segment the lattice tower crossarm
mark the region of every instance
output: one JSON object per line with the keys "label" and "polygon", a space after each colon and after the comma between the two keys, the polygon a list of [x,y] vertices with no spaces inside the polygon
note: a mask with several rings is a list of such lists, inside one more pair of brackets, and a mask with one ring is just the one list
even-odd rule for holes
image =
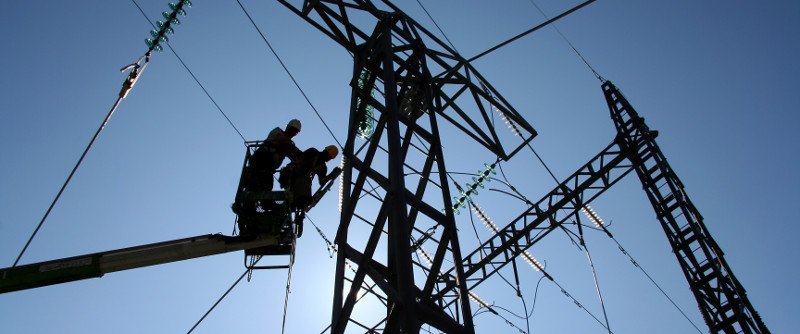
{"label": "lattice tower crossarm", "polygon": [[[463,58],[388,1],[380,1],[381,10],[368,0],[303,1],[302,7],[296,7],[283,0],[278,1],[348,50],[354,57],[350,118],[347,140],[343,149],[345,159],[342,177],[342,212],[335,242],[338,246],[331,325],[332,334],[362,329],[366,332],[417,333],[424,323],[446,333],[473,333],[472,312],[462,268],[461,253],[452,210],[438,211],[441,207],[452,208],[451,196],[439,133],[439,123],[442,119],[501,159],[508,160],[536,136],[536,132],[502,96]],[[508,119],[517,124],[520,138],[496,130],[490,106],[494,106]],[[443,285],[453,288],[453,302],[445,309],[430,299],[435,289]],[[367,301],[385,307],[385,315],[369,319],[355,309]],[[432,252],[430,266],[412,260],[413,251],[421,248],[424,241]],[[443,263],[458,263],[451,275],[441,275]],[[358,137],[367,137],[367,142],[362,145]],[[513,146],[504,142],[513,139]]]}
{"label": "lattice tower crossarm", "polygon": [[[462,265],[470,291],[518,257],[523,254],[536,243],[561,226],[590,202],[632,171],[633,167],[628,161],[626,152],[621,149],[620,138],[616,138],[613,142],[541,199],[534,203],[516,218],[496,232],[476,249],[465,256]],[[437,289],[438,293],[433,296],[433,300],[446,306],[454,302],[449,296],[452,290],[451,286],[443,285]],[[455,267],[444,272],[445,277],[453,276]]]}
{"label": "lattice tower crossarm", "polygon": [[[700,216],[686,196],[682,186],[654,142],[654,135],[609,81],[602,85],[619,132],[614,143],[524,213],[465,258],[461,258],[452,211],[441,213],[425,199],[441,197],[441,206],[452,207],[438,130],[437,121],[443,119],[502,159],[507,160],[530,142],[537,133],[502,96],[462,57],[386,0],[380,1],[381,9],[368,0],[305,0],[300,9],[283,0],[277,0],[348,50],[355,58],[348,139],[342,154],[346,157],[342,191],[344,195],[340,224],[336,239],[340,251],[337,259],[332,318],[332,333],[343,333],[348,324],[361,327],[367,332],[418,332],[423,323],[448,333],[473,332],[468,299],[469,291],[557,227],[622,177],[635,168],[646,190],[712,332],[739,333],[769,333],[722,257],[722,252],[707,232]],[[491,105],[522,130],[523,143],[515,147],[505,148],[485,105]],[[386,316],[375,324],[355,319],[353,310],[364,289],[386,307]],[[357,148],[355,142],[368,105],[374,113],[374,132],[364,146]],[[425,241],[434,242],[436,248],[429,268],[413,261],[410,254]],[[363,201],[372,198],[378,199],[377,219],[365,218]],[[368,224],[367,238],[350,238],[356,219]],[[412,167],[408,153],[415,150],[422,153],[422,167]],[[410,191],[406,169],[419,176],[416,191]],[[376,249],[385,236],[385,265]],[[471,113],[460,103],[471,100],[478,112]],[[446,256],[454,265],[448,271],[441,268]],[[346,263],[355,264],[354,275],[347,276]],[[441,225],[443,231],[438,239],[430,235]],[[372,90],[382,88],[383,99],[376,98]],[[385,153],[386,165],[381,165],[380,150]],[[438,184],[430,177],[438,172]],[[414,281],[423,281],[422,287],[417,287]]]}
{"label": "lattice tower crossarm", "polygon": [[704,319],[712,333],[770,333],[749,301],[744,288],[735,277],[723,256],[723,252],[708,232],[702,217],[690,200],[682,184],[655,142],[657,132],[650,130],[639,115],[615,86],[607,80],[602,86],[616,129],[641,181],[661,225],[667,236],[674,253],[696,299]]}

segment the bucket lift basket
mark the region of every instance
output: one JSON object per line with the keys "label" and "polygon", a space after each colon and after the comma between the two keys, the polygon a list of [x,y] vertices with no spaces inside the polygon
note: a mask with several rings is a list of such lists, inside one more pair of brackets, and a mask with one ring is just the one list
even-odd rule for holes
{"label": "bucket lift basket", "polygon": [[263,144],[262,140],[261,141],[247,142],[247,149],[243,165],[242,171],[233,206],[233,210],[237,214],[236,223],[242,236],[264,237],[273,238],[277,241],[275,245],[245,250],[245,266],[249,269],[266,269],[285,268],[289,266],[253,266],[254,261],[248,261],[248,257],[257,257],[269,255],[279,255],[292,256],[299,232],[296,223],[299,214],[291,210],[293,198],[291,192],[281,191],[271,191],[271,189],[258,189],[257,178],[272,177],[272,171],[255,170],[250,164],[250,160],[254,153]]}

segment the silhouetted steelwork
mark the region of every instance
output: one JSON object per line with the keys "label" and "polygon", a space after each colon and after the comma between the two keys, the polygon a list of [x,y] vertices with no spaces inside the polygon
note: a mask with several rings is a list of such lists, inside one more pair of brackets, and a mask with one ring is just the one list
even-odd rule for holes
{"label": "silhouetted steelwork", "polygon": [[[474,288],[565,222],[602,193],[631,171],[634,167],[626,161],[626,153],[621,144],[622,139],[618,137],[614,142],[577,171],[520,215],[465,257],[462,263],[470,291]],[[441,286],[433,299],[444,307],[453,302],[445,297],[452,291],[451,287]],[[442,275],[452,278],[454,269],[449,269]]]}
{"label": "silhouetted steelwork", "polygon": [[[335,242],[338,248],[332,317],[332,333],[343,333],[348,326],[359,326],[367,332],[414,333],[425,323],[448,333],[474,333],[467,289],[460,264],[452,270],[453,280],[442,281],[443,277],[438,274],[445,261],[461,264],[462,260],[452,211],[439,209],[452,207],[450,189],[439,136],[439,122],[444,119],[501,159],[509,159],[537,134],[534,130],[470,64],[439,40],[388,2],[383,2],[384,11],[365,1],[306,1],[300,9],[280,1],[354,54],[353,86],[348,137],[343,151],[342,214]],[[510,150],[504,147],[503,136],[514,138],[505,131],[499,135],[495,128],[492,113],[496,110],[518,125],[522,136]],[[434,304],[431,298],[437,286],[451,286],[455,291],[454,305],[449,311]],[[422,255],[430,261],[430,267],[413,259],[413,251],[424,252],[424,241],[435,247],[433,254]],[[376,309],[375,305],[384,309],[381,314],[368,317],[354,315]],[[368,138],[363,147],[355,142],[358,137]],[[361,312],[355,311],[357,304],[366,305]],[[439,238],[432,236],[437,230],[441,230]]]}
{"label": "silhouetted steelwork", "polygon": [[625,149],[630,152],[629,156],[641,181],[663,229],[666,233],[674,253],[697,301],[703,317],[712,333],[770,333],[748,299],[745,289],[735,277],[723,257],[723,253],[708,231],[699,212],[691,202],[682,184],[655,142],[657,131],[651,131],[634,109],[611,82],[606,81],[602,87],[614,122]]}
{"label": "silhouetted steelwork", "polygon": [[[747,300],[744,290],[729,270],[716,246],[654,141],[654,135],[609,81],[602,85],[619,133],[610,145],[580,169],[477,248],[462,259],[452,210],[437,210],[452,207],[437,122],[444,119],[503,160],[508,160],[536,136],[536,132],[478,72],[462,57],[386,0],[381,1],[382,10],[368,0],[306,1],[299,7],[277,0],[354,54],[352,97],[347,141],[343,151],[342,212],[335,242],[338,248],[331,327],[331,333],[343,333],[348,326],[356,326],[367,332],[416,333],[424,323],[448,333],[474,333],[468,297],[470,291],[565,222],[604,191],[635,169],[646,189],[712,332],[739,333],[769,333]],[[522,130],[522,143],[508,150],[492,123],[492,107]],[[436,248],[432,255],[424,249],[426,243]],[[368,139],[362,146],[356,144],[357,136]],[[359,312],[354,311],[359,303],[368,305]],[[426,261],[412,259],[413,251]],[[679,226],[676,220],[685,220],[687,225]],[[445,261],[454,265],[443,269]],[[373,314],[378,307],[382,314]]]}

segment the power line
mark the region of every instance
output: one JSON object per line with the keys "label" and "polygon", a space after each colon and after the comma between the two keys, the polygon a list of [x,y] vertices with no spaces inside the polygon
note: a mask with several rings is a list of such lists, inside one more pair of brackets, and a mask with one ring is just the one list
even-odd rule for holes
{"label": "power line", "polygon": [[612,334],[607,314],[607,313],[600,289],[596,271],[589,251],[588,247],[585,242],[585,240],[578,215],[576,213],[576,222],[578,225],[578,230],[580,234],[580,242],[587,256],[592,273],[596,289],[603,313],[605,321],[609,334]]}
{"label": "power line", "polygon": [[[252,270],[248,269],[241,275],[223,295],[215,302],[212,306],[195,324],[187,333],[188,334],[192,332],[210,313],[232,290],[232,289]],[[262,258],[259,257],[254,264],[258,262]]]}
{"label": "power line", "polygon": [[[600,290],[594,266],[588,248],[585,244],[581,227],[580,222],[577,222],[578,225],[580,245],[573,240],[569,233],[572,232],[561,226],[559,227],[566,233],[569,238],[579,249],[583,249],[586,252],[593,275],[594,281],[602,309],[605,321],[605,325],[601,324],[611,334],[611,331],[605,307]],[[526,143],[526,145],[533,153],[557,184],[560,184],[560,182],[544,161],[533,148],[530,143]],[[512,194],[508,194],[522,200],[527,204],[533,204],[529,201],[511,185],[504,172],[501,165],[498,166],[504,179],[509,186],[518,196]],[[600,321],[590,312],[586,309],[576,300],[572,297],[576,305],[585,310],[596,320],[600,323]],[[569,297],[571,296],[562,288],[562,292]],[[549,275],[545,274],[548,278],[558,285]],[[513,125],[513,121],[509,124]]]}
{"label": "power line", "polygon": [[481,305],[478,310],[474,313],[473,318],[480,314],[486,312],[480,312],[480,308],[484,308],[488,311],[492,313],[496,316],[500,318],[508,325],[513,328],[517,329],[518,332],[522,334],[527,334],[531,331],[526,332],[514,324],[505,317],[504,317],[494,310],[496,308],[504,311],[516,317],[522,318],[522,317],[505,308],[498,305],[493,304],[489,305],[488,304],[485,306]]}
{"label": "power line", "polygon": [[[552,26],[558,33],[562,38],[572,49],[578,56],[601,82],[604,82],[604,80],[599,74],[588,62],[572,43],[570,42],[557,26],[553,22]],[[533,6],[535,6],[540,13],[547,19],[548,17],[544,12],[533,0],[529,0]]]}
{"label": "power line", "polygon": [[[176,57],[183,66],[203,91],[212,102],[227,121],[230,125],[237,133],[244,142],[246,142],[245,138],[239,130],[233,123],[226,113],[222,109],[190,69],[170,44],[166,44],[170,50]],[[155,28],[155,26],[143,10],[139,4],[135,0],[131,0],[148,22]]]}
{"label": "power line", "polygon": [[[702,332],[686,314],[655,281],[635,260],[622,246],[610,232],[606,228],[603,224],[599,224],[601,230],[603,231],[615,242],[622,253],[628,256],[631,262],[635,267],[639,268],[642,272],[658,289],[671,303],[695,329],[702,333]],[[528,146],[530,149],[536,156],[557,183],[559,182],[541,158],[529,144]],[[587,254],[591,263],[591,258],[585,245],[585,243],[583,246],[587,253]],[[576,222],[580,230],[580,222]],[[593,275],[594,273],[594,269],[592,264]],[[600,300],[602,305],[602,296]],[[599,294],[599,286],[598,288],[598,296]],[[604,312],[605,312],[604,304],[603,306]],[[501,171],[502,173],[502,166]]]}
{"label": "power line", "polygon": [[[527,308],[525,301],[522,295],[518,276],[516,276],[516,267],[514,267],[515,273],[516,282],[516,286],[513,285],[502,275],[494,264],[491,266],[496,270],[498,275],[514,290],[522,302],[523,306],[523,314],[527,315],[524,317],[520,316],[502,307],[498,306],[494,306],[507,312],[517,317],[526,321],[527,332],[524,333],[530,333],[530,321],[529,323],[530,316],[528,315]],[[483,244],[477,232],[474,220],[470,213],[470,218],[472,226],[479,244]],[[478,206],[472,201],[469,202],[473,209],[477,213],[478,211]],[[519,328],[506,319],[500,316],[507,323],[516,328],[522,332]],[[515,259],[510,260],[515,262]],[[457,188],[459,186],[456,184]],[[493,313],[497,314],[496,312]]]}
{"label": "power line", "polygon": [[[629,257],[632,264],[641,270],[645,275],[671,303],[691,324],[699,332],[703,333],[685,313],[671,298],[655,281],[634,259],[611,234],[603,225],[600,225],[602,230],[616,243],[621,252]],[[557,184],[560,184],[558,180],[552,172],[548,167],[544,161],[528,143],[529,149],[534,153],[537,158],[542,164]],[[587,249],[587,256],[589,256]],[[581,224],[578,222],[579,226]],[[585,244],[584,247],[585,250]]]}
{"label": "power line", "polygon": [[[605,324],[599,319],[590,311],[583,306],[576,298],[566,291],[566,289],[557,282],[551,275],[546,272],[544,268],[540,266],[536,266],[537,270],[543,273],[543,275],[559,287],[562,293],[567,297],[572,299],[574,304],[585,311],[588,314],[610,333],[612,333],[608,325],[607,319]],[[477,236],[477,231],[474,225],[474,220],[472,224],[478,240],[482,245],[481,239]],[[510,286],[511,284],[507,279],[503,278]],[[603,306],[604,314],[605,316],[605,309]],[[538,289],[538,283],[537,285],[537,291]],[[473,205],[475,203],[470,203]],[[469,217],[472,219],[472,216]],[[519,289],[519,287],[516,288]],[[601,301],[602,304],[602,298]]]}
{"label": "power line", "polygon": [[442,29],[437,23],[428,11],[419,0],[417,0],[417,2],[429,18],[447,41],[456,53],[459,53],[454,45],[449,39]]}
{"label": "power line", "polygon": [[[550,20],[519,35],[507,41],[500,44],[499,45],[476,56],[467,61],[468,63],[515,40],[548,24],[579,9],[595,0],[590,0],[562,14],[555,18]],[[573,297],[557,282],[541,268],[540,269],[545,275],[544,277],[548,278],[556,284],[566,296],[572,298],[573,302],[580,308],[584,310],[611,334],[612,333],[608,324],[608,320],[605,309],[603,304],[603,313],[606,321],[605,325],[593,314],[587,309],[579,302]],[[527,144],[528,148],[532,151],[537,158],[542,164],[557,184],[561,184],[544,161],[533,148],[528,142]],[[504,173],[503,175],[504,179],[506,179],[506,183],[513,191],[519,195],[524,202],[529,204],[531,203],[511,185],[505,177]],[[448,172],[447,175],[454,184],[457,189],[461,190],[461,188],[457,182],[453,178]],[[472,221],[473,229],[480,244],[481,242],[479,235],[478,237],[477,231],[475,227],[474,221]],[[515,288],[509,281],[498,272],[500,276],[510,287]],[[528,322],[530,315],[525,318],[527,324],[529,329],[529,322]],[[444,33],[434,21],[434,23],[440,31],[444,36]],[[520,294],[519,286],[515,287],[517,293]],[[507,319],[503,318],[507,323],[515,327],[512,323],[510,323]],[[420,5],[426,13],[428,13],[423,6],[420,2]],[[520,297],[523,301],[523,305],[525,308],[524,298]],[[471,205],[475,206],[473,202],[469,201]],[[601,304],[603,303],[601,296],[600,298]],[[595,283],[597,283],[596,276],[595,277]],[[594,273],[594,268],[592,265],[592,269]],[[471,221],[473,217],[470,215]],[[598,296],[599,294],[599,286],[598,288]],[[450,45],[455,49],[455,46]],[[496,312],[492,311],[493,313],[497,314]],[[537,285],[537,291],[538,289],[538,283]],[[587,251],[586,249],[588,256],[588,248]],[[445,36],[446,40],[448,38]],[[430,19],[433,21],[433,18]],[[517,196],[511,195],[515,197]],[[502,166],[501,171],[502,173]]]}
{"label": "power line", "polygon": [[240,0],[236,0],[239,5],[253,26],[257,31],[270,50],[301,93],[309,105],[313,110],[341,149],[343,149],[343,145],[341,144],[323,118],[299,84],[265,36],[250,15],[243,5]]}
{"label": "power line", "polygon": [[[149,62],[150,50],[135,63],[122,68],[120,71],[131,70],[123,83],[122,88],[117,99],[105,118],[103,122],[97,130],[64,183],[37,226],[15,261],[12,267],[15,267],[27,249],[47,218],[72,178],[98,136],[107,124],[118,106],[128,93],[138,79],[139,76],[146,67]],[[143,59],[144,61],[140,66]]]}
{"label": "power line", "polygon": [[[601,229],[606,232],[611,239],[617,244],[621,252],[629,257],[631,262],[645,274],[645,275],[687,320],[699,332],[703,333],[686,314],[656,282],[633,258],[606,229],[605,227],[601,225]],[[574,51],[583,61],[595,75],[599,79],[603,81],[602,77],[591,66],[580,53],[555,25],[553,26]],[[528,142],[527,146],[540,162],[552,178],[558,185],[560,182],[548,166],[541,157]],[[512,186],[509,187],[520,196],[519,197],[508,193],[507,194],[522,200],[527,203],[531,203],[526,199]],[[547,17],[537,5],[532,0],[528,0],[546,17]],[[591,264],[591,257],[587,249],[584,244],[584,248]],[[605,315],[605,308],[602,301],[602,297],[600,296],[601,304]],[[500,169],[505,179],[505,177],[501,164]],[[509,183],[506,177],[506,183],[510,186],[510,181]],[[594,268],[592,264],[592,270],[594,276]],[[606,317],[606,324],[608,324],[607,315]],[[599,287],[598,288],[598,295],[600,295]],[[596,275],[595,277],[595,284],[596,282]],[[609,327],[606,328],[610,331]]]}
{"label": "power line", "polygon": [[661,287],[645,270],[632,256],[629,252],[625,250],[621,244],[617,241],[615,237],[609,233],[607,234],[616,244],[621,252],[629,258],[630,262],[642,272],[658,289],[670,302],[683,316],[699,333],[704,333],[686,314]]}
{"label": "power line", "polygon": [[524,32],[481,53],[473,57],[466,61],[467,64],[510,43],[535,31],[556,21],[573,12],[578,10],[591,3],[596,0],[589,0],[585,2],[541,24]]}
{"label": "power line", "polygon": [[528,142],[527,146],[541,163],[546,170],[551,176],[556,183],[557,185],[561,183],[560,182],[544,161],[533,148]]}

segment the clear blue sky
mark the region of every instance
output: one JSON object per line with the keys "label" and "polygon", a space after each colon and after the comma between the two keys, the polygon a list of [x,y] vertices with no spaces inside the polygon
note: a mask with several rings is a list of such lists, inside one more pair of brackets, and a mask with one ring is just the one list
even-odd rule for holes
{"label": "clear blue sky", "polygon": [[[792,319],[798,297],[796,223],[798,144],[800,93],[800,4],[793,1],[639,1],[599,0],[556,24],[601,75],[615,83],[652,128],[660,131],[658,142],[767,326],[775,333],[790,333],[796,326]],[[235,216],[230,210],[244,154],[242,140],[171,52],[155,53],[142,77],[108,124],[20,263],[24,264],[217,232],[231,234]],[[131,1],[3,2],[0,6],[0,26],[5,44],[0,71],[0,256],[0,267],[10,267],[114,101],[125,76],[117,70],[142,56],[150,25]],[[106,277],[0,295],[0,320],[6,333],[66,332],[177,333],[188,331],[244,270],[241,252],[110,274]],[[248,141],[262,139],[270,129],[296,117],[305,125],[296,142],[299,147],[323,147],[335,142],[234,1],[197,1],[170,38],[171,44]],[[530,35],[476,61],[474,65],[540,133],[532,144],[558,178],[564,179],[613,140],[614,131],[597,79],[551,27]],[[352,58],[340,47],[275,1],[242,1],[339,140],[345,139]],[[592,204],[621,243],[702,330],[706,330],[694,300],[637,178],[631,174]],[[612,330],[616,333],[690,333],[696,331],[604,234],[586,232]],[[528,0],[501,1],[421,1],[459,51],[468,58],[545,20]],[[329,324],[334,264],[317,232],[309,225],[299,242],[286,323],[288,333],[319,333]],[[194,332],[280,332],[286,271],[256,271],[251,282],[242,282]],[[547,265],[551,275],[595,315],[603,319],[586,256],[562,234],[554,234],[530,250]],[[546,279],[538,287],[530,332],[607,332]],[[538,199],[555,186],[553,181],[532,153],[525,151],[503,166],[510,181],[529,199]],[[442,132],[450,171],[473,172],[494,159],[483,149],[452,132]],[[474,198],[500,226],[523,211],[524,205],[499,193],[486,191]],[[521,315],[524,307],[509,285],[496,276],[476,291],[482,298]],[[334,191],[308,215],[331,240],[339,220]],[[498,317],[486,312],[476,317],[477,332],[518,332]],[[539,274],[520,262],[523,296],[530,311]],[[457,216],[464,252],[473,250],[475,240],[468,213]],[[416,1],[398,1],[397,6],[439,35]],[[580,1],[537,0],[550,17],[577,5]],[[153,21],[167,8],[167,1],[137,0]],[[525,321],[501,311],[501,315],[526,331]]]}

